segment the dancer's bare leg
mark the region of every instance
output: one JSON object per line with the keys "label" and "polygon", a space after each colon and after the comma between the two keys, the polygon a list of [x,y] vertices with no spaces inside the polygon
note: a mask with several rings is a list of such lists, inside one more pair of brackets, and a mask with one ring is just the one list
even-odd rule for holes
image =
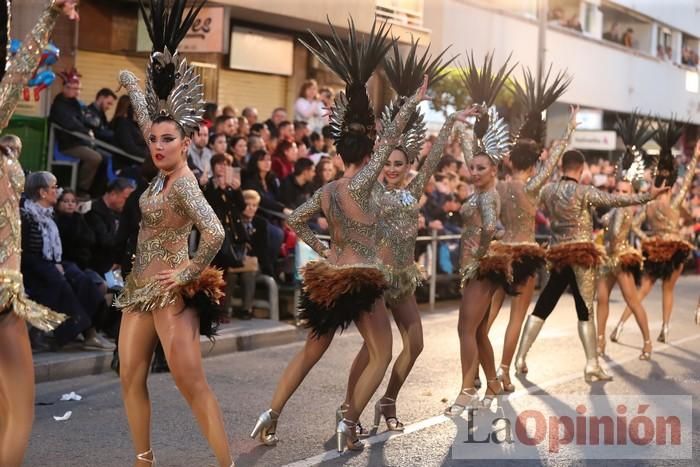
{"label": "dancer's bare leg", "polygon": [[[492,299],[489,311],[488,326],[489,330],[497,317],[504,302],[506,296],[505,291],[501,286],[494,293]],[[512,309],[512,301],[511,303],[511,311]]]}
{"label": "dancer's bare leg", "polygon": [[460,355],[462,367],[462,389],[471,388],[478,369],[478,360],[474,357],[478,356],[477,337],[477,331],[483,320],[488,314],[492,296],[496,288],[490,281],[472,280],[464,286],[460,306],[458,324],[458,333],[460,341]]}
{"label": "dancer's bare leg", "polygon": [[[157,342],[157,335],[152,314],[147,312],[137,313],[122,313],[119,336],[119,351],[120,369],[119,373],[122,389],[122,395],[136,455],[148,452],[151,448],[151,428],[150,424],[151,416],[151,408],[147,384],[147,379],[151,363],[152,356]],[[151,465],[146,461],[136,459],[133,466],[146,466]]]}
{"label": "dancer's bare leg", "polygon": [[673,294],[676,283],[681,275],[683,270],[683,266],[681,266],[674,271],[669,278],[663,281],[662,286],[662,319],[664,324],[669,324],[673,308],[673,304],[674,298]]}
{"label": "dancer's bare leg", "polygon": [[617,280],[624,298],[628,306],[634,315],[643,337],[643,351],[651,352],[651,344],[649,327],[647,314],[639,298],[633,275],[627,272],[622,272],[617,275]]}
{"label": "dancer's bare leg", "polygon": [[[519,341],[521,331],[526,314],[532,300],[536,283],[536,277],[532,276],[519,288],[518,294],[511,299],[510,315],[505,334],[501,363],[501,367],[503,367],[503,382],[504,386],[511,386],[508,368],[509,369]],[[498,289],[494,295],[498,294]]]}
{"label": "dancer's bare leg", "polygon": [[[639,300],[642,301],[648,295],[652,288],[656,280],[645,274],[642,278],[641,285],[639,292]],[[626,307],[620,319],[620,323],[624,323],[629,317],[632,313],[629,307]]]}
{"label": "dancer's bare leg", "polygon": [[199,319],[196,310],[188,308],[182,309],[182,303],[178,303],[153,313],[155,326],[164,350],[165,355],[175,383],[192,410],[204,435],[213,451],[221,467],[229,467],[233,462],[220,408],[217,400],[206,379],[202,365],[200,348]]}
{"label": "dancer's bare leg", "polygon": [[34,402],[35,386],[32,353],[25,321],[10,312],[0,318],[0,466],[19,467],[22,462],[30,437],[34,415]]}
{"label": "dancer's bare leg", "polygon": [[597,341],[597,350],[599,355],[605,354],[606,340],[606,327],[609,314],[609,299],[612,289],[615,285],[616,277],[609,274],[600,278],[597,283],[597,330],[598,336],[596,337]]}

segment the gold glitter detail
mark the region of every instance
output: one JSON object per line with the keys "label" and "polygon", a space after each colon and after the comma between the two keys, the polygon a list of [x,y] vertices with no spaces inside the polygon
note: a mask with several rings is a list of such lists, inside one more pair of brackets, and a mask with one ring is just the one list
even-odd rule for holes
{"label": "gold glitter detail", "polygon": [[22,274],[17,271],[13,271],[4,269],[0,269],[0,312],[4,312],[8,310],[35,327],[44,331],[49,331],[53,330],[61,324],[67,317],[63,314],[57,313],[27,298],[24,290]]}
{"label": "gold glitter detail", "polygon": [[[461,239],[461,263],[462,285],[477,272],[479,260],[485,256],[488,250],[495,233],[500,210],[500,198],[495,188],[488,191],[474,193],[469,196],[461,208],[461,213],[463,228]],[[470,250],[466,243],[474,239],[478,239],[478,248],[474,251]]]}

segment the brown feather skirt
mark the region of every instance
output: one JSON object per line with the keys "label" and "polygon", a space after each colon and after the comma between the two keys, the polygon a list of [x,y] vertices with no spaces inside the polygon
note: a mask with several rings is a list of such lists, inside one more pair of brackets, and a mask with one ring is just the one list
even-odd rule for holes
{"label": "brown feather skirt", "polygon": [[681,267],[686,260],[694,247],[685,241],[677,240],[666,240],[659,238],[653,238],[642,243],[642,250],[644,258],[644,273],[655,279],[666,279],[670,277],[674,271]]}
{"label": "brown feather skirt", "polygon": [[559,271],[568,267],[572,267],[576,266],[584,268],[595,268],[601,265],[605,259],[605,254],[602,248],[592,242],[568,242],[566,243],[558,244],[550,247],[546,253],[546,259],[550,269]]}
{"label": "brown feather skirt", "polygon": [[372,307],[376,300],[381,298],[389,286],[384,272],[374,265],[357,265],[339,266],[331,265],[325,260],[309,262],[302,270],[303,285],[300,300],[299,317],[304,326],[310,329],[314,336],[320,336],[334,333],[338,330],[343,331],[363,313],[372,312]]}
{"label": "brown feather skirt", "polygon": [[512,288],[517,289],[525,283],[529,278],[534,276],[538,270],[546,265],[546,250],[536,243],[518,243],[509,245],[511,250],[513,275]]}

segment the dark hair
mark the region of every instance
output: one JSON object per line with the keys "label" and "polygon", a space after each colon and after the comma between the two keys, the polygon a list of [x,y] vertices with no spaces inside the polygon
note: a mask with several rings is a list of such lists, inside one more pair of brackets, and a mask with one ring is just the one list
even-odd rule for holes
{"label": "dark hair", "polygon": [[314,165],[313,161],[307,158],[300,158],[295,162],[294,169],[294,175],[296,176],[301,175],[305,171],[313,167]]}
{"label": "dark hair", "polygon": [[212,121],[216,118],[217,109],[218,107],[216,103],[209,102],[204,105],[204,113],[203,117],[205,120]]}
{"label": "dark hair", "polygon": [[234,119],[236,117],[224,115],[221,115],[217,117],[216,118],[214,122],[214,128],[215,128],[230,119]]}
{"label": "dark hair", "polygon": [[168,116],[158,116],[152,123],[152,125],[169,122],[174,124],[180,136],[184,138],[189,136],[188,132],[175,120]]}
{"label": "dark hair", "polygon": [[97,92],[95,101],[101,97],[111,97],[117,100],[117,96],[111,89],[107,88],[102,88]]}
{"label": "dark hair", "polygon": [[580,151],[576,150],[567,150],[562,157],[562,170],[565,171],[576,169],[584,165],[585,161],[585,157]]}
{"label": "dark hair", "polygon": [[513,167],[517,170],[526,170],[535,165],[540,156],[537,143],[531,139],[521,139],[512,147],[510,154],[510,159]]}
{"label": "dark hair", "polygon": [[323,135],[324,139],[328,139],[332,138],[332,129],[330,125],[326,125],[322,127],[321,134]]}
{"label": "dark hair", "polygon": [[263,150],[257,150],[251,154],[248,163],[246,170],[247,174],[252,177],[259,177],[259,171],[257,165],[258,162],[267,155],[268,155],[267,151]]}
{"label": "dark hair", "polygon": [[314,143],[321,140],[321,136],[318,132],[314,131],[313,131],[309,137],[310,142]]}
{"label": "dark hair", "polygon": [[107,189],[107,193],[120,193],[129,188],[135,188],[135,183],[130,179],[122,177],[118,177],[109,183]]}
{"label": "dark hair", "polygon": [[274,150],[271,156],[274,158],[285,158],[285,152],[291,148],[294,143],[286,140],[280,140]]}
{"label": "dark hair", "polygon": [[278,130],[280,130],[284,127],[288,126],[293,125],[292,122],[288,121],[289,120],[285,120],[281,122],[280,123],[278,126]]}
{"label": "dark hair", "polygon": [[295,120],[293,124],[294,125],[294,129],[297,130],[303,128],[307,128],[308,126],[308,122],[300,120]]}
{"label": "dark hair", "polygon": [[223,154],[214,154],[211,158],[210,163],[212,171],[213,171],[216,165],[223,163],[223,164],[227,164],[228,160],[226,156]]}
{"label": "dark hair", "polygon": [[450,156],[444,156],[438,163],[436,170],[436,172],[440,172],[446,167],[450,165],[458,162],[454,157]]}
{"label": "dark hair", "polygon": [[284,111],[286,113],[287,111],[285,107],[277,107],[272,111],[272,115],[273,114],[279,111]]}
{"label": "dark hair", "polygon": [[241,140],[245,140],[247,144],[247,138],[243,136],[235,136],[233,137],[232,137],[229,144],[230,152],[233,153],[233,150],[236,144]]}
{"label": "dark hair", "polygon": [[57,202],[61,202],[66,195],[71,195],[76,196],[76,191],[71,188],[63,188],[60,194],[57,199]]}
{"label": "dark hair", "polygon": [[258,122],[250,126],[250,133],[253,134],[259,135],[267,126],[266,124],[261,122]]}

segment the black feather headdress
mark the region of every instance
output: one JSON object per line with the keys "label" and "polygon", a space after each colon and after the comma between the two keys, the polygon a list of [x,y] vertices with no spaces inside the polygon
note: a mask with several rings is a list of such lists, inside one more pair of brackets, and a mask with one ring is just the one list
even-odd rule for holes
{"label": "black feather headdress", "polygon": [[632,183],[637,190],[644,177],[644,170],[652,165],[656,162],[655,158],[652,158],[644,151],[643,146],[655,136],[656,131],[652,126],[650,119],[642,116],[636,111],[634,113],[626,116],[616,115],[615,129],[620,136],[625,146],[625,150],[617,163],[616,172],[616,177],[618,180],[623,179]]}
{"label": "black feather headdress", "polygon": [[9,57],[9,50],[11,39],[11,4],[10,0],[0,0],[0,80],[4,77]]}
{"label": "black feather headdress", "polygon": [[201,9],[208,0],[198,0],[187,10],[187,0],[149,0],[150,14],[146,11],[144,0],[139,0],[139,6],[143,15],[149,35],[153,45],[148,68],[148,77],[146,91],[146,99],[151,120],[161,117],[167,117],[176,121],[184,128],[190,131],[197,129],[203,113],[203,87],[193,68],[188,66],[186,60],[179,55],[177,48],[188,32]]}
{"label": "black feather headdress", "polygon": [[657,175],[655,181],[655,186],[660,186],[665,179],[667,186],[671,186],[675,183],[678,173],[677,163],[671,149],[676,145],[682,134],[686,126],[684,122],[675,121],[673,117],[667,121],[656,118],[657,130],[654,139],[659,144],[660,148],[659,158],[657,168]]}
{"label": "black feather headdress", "polygon": [[[391,123],[406,100],[416,92],[422,84],[425,75],[427,75],[429,87],[443,79],[446,75],[446,67],[455,60],[455,56],[444,62],[442,60],[449,47],[444,50],[433,59],[429,53],[430,47],[429,45],[421,56],[418,52],[419,40],[412,40],[410,48],[404,59],[401,54],[398,42],[394,42],[392,47],[393,51],[384,62],[385,73],[392,87],[397,94],[396,98],[386,106],[381,118],[383,127]],[[410,116],[398,146],[406,153],[410,163],[414,159],[422,146],[426,131],[424,119],[420,112],[416,111]]]}
{"label": "black feather headdress", "polygon": [[347,42],[342,40],[334,27],[328,19],[331,36],[330,40],[323,39],[313,32],[309,31],[316,43],[312,45],[303,40],[299,41],[346,83],[346,89],[336,97],[330,118],[331,133],[339,153],[347,163],[355,163],[371,152],[376,135],[374,114],[365,85],[391,46],[388,36],[390,30],[386,22],[379,24],[375,21],[366,39],[359,39],[353,19],[349,18],[348,23],[349,33]]}

